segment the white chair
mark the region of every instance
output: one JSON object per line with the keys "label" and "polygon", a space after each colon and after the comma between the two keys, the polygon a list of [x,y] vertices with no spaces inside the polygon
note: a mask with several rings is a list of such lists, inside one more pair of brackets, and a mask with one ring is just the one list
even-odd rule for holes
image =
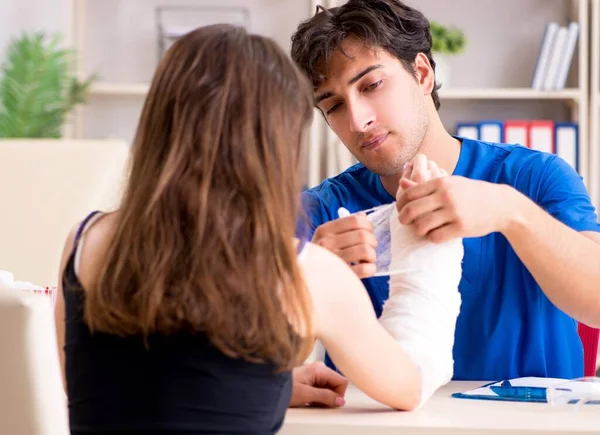
{"label": "white chair", "polygon": [[51,299],[45,296],[4,292],[0,297],[0,433],[9,435],[69,435],[67,402],[61,378],[56,336]]}
{"label": "white chair", "polygon": [[62,248],[69,230],[88,213],[94,209],[110,210],[117,206],[125,179],[129,150],[128,144],[122,141],[60,140],[23,140],[0,140],[0,199],[2,203],[0,215],[0,269],[12,272],[16,280],[28,281],[41,286],[56,286],[58,282],[58,270]]}

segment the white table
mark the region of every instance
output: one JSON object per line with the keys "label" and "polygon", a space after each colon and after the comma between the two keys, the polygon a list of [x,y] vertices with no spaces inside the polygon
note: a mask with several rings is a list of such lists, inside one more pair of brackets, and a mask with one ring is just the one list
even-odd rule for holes
{"label": "white table", "polygon": [[377,403],[352,386],[348,388],[345,407],[338,409],[317,409],[305,408],[288,410],[280,435],[346,435],[365,434],[440,435],[477,434],[481,433],[497,435],[506,434],[517,435],[521,434],[534,435],[579,435],[600,434],[600,407],[588,405],[585,411],[573,412],[573,408],[554,409],[546,403],[507,402],[458,399],[450,397],[452,393],[476,388],[486,382],[452,382],[440,389],[422,408],[412,412],[399,412]]}

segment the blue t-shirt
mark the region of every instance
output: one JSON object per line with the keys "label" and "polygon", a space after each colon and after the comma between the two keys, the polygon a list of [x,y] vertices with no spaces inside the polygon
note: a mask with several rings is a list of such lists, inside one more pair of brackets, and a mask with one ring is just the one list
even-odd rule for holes
{"label": "blue t-shirt", "polygon": [[[490,380],[529,376],[573,378],[583,376],[583,349],[577,330],[577,322],[552,304],[501,233],[493,233],[483,237],[465,239],[462,277],[459,287],[462,299],[460,314],[457,321],[454,349],[454,380]],[[453,174],[472,179],[510,185],[534,201],[558,220],[577,231],[600,231],[600,225],[581,178],[568,164],[555,155],[540,152],[516,145],[506,145],[463,139],[458,163]],[[337,176],[302,194],[303,207],[307,215],[311,234],[317,226],[336,218],[338,207],[343,207],[354,212],[395,201],[383,187],[379,177],[358,163]],[[363,280],[377,316],[381,314],[383,303],[388,297],[388,277],[376,277]]]}

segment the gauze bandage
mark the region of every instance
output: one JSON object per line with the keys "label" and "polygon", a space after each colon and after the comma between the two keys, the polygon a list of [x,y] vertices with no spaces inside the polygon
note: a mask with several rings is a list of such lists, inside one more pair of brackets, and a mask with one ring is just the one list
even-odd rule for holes
{"label": "gauze bandage", "polygon": [[[417,236],[413,226],[402,225],[399,221],[395,203],[391,207],[383,208],[386,214],[388,232],[389,246],[389,259],[381,260],[391,272],[389,282],[389,299],[385,302],[380,322],[405,350],[421,372],[421,405],[427,401],[437,389],[451,380],[453,373],[453,349],[455,328],[461,302],[458,286],[461,279],[463,251],[462,239],[456,239],[440,244],[435,244],[422,237]],[[381,216],[375,216],[374,222],[376,234],[379,223]]]}
{"label": "gauze bandage", "polygon": [[[390,269],[391,255],[390,222],[390,216],[395,206],[395,203],[375,207],[358,212],[361,213],[366,213],[368,219],[372,222],[374,229],[373,233],[378,243],[376,249],[376,271],[375,276],[387,276],[396,272]],[[346,208],[342,207],[338,209],[338,217],[342,218],[352,215]]]}

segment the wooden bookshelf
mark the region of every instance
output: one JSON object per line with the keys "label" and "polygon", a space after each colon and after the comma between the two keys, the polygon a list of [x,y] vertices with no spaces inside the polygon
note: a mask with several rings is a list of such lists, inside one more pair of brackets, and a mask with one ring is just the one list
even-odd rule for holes
{"label": "wooden bookshelf", "polygon": [[451,100],[566,100],[579,101],[584,93],[581,89],[576,88],[551,91],[544,91],[528,88],[483,88],[479,89],[475,88],[450,88],[446,90],[442,88],[439,92],[440,98]]}
{"label": "wooden bookshelf", "polygon": [[[567,100],[578,101],[582,95],[582,90],[575,88],[565,89],[554,91],[543,91],[527,88],[472,88],[451,88],[446,90],[440,89],[440,98],[450,100]],[[120,83],[100,82],[93,85],[90,91],[90,95],[109,95],[138,96],[142,97],[147,94],[149,87],[149,83]]]}
{"label": "wooden bookshelf", "polygon": [[149,84],[145,83],[112,83],[108,82],[104,83],[100,82],[93,85],[90,90],[90,95],[123,96],[134,96],[145,97],[149,89]]}

